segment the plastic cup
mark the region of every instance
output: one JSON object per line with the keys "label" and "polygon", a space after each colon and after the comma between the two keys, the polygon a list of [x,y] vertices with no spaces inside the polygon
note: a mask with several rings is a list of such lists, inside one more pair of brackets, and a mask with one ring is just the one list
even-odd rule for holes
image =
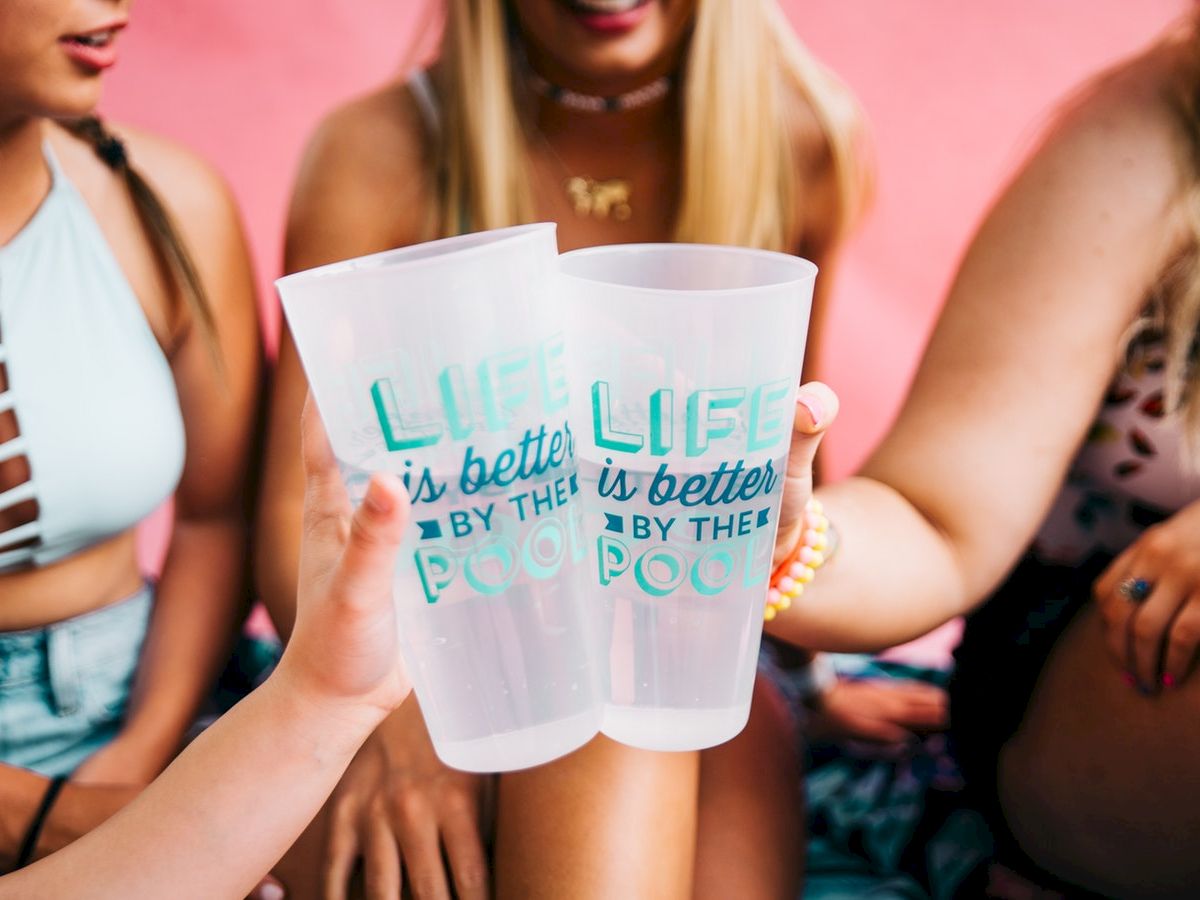
{"label": "plastic cup", "polygon": [[594,618],[579,599],[586,547],[582,539],[574,435],[567,422],[568,392],[561,305],[555,295],[556,245],[554,224],[537,224],[455,237],[344,262],[285,277],[276,282],[297,348],[351,497],[358,501],[372,472],[385,469],[403,478],[413,502],[413,519],[398,558],[395,585],[403,655],[439,758],[458,769],[486,772],[519,769],[552,760],[584,744],[598,732],[601,713],[592,651]]}
{"label": "plastic cup", "polygon": [[666,244],[598,247],[560,256],[571,375],[571,422],[576,425],[590,567],[586,589],[593,605],[602,610],[599,657],[608,664],[603,674],[604,734],[628,745],[657,750],[694,750],[724,742],[740,732],[748,718],[774,543],[816,269],[812,263],[786,254],[704,245]]}

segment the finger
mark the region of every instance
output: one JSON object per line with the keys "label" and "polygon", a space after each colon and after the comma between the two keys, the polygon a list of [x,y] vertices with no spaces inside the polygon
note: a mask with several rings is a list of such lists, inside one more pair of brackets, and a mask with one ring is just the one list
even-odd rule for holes
{"label": "finger", "polygon": [[322,875],[324,900],[345,900],[349,881],[359,849],[358,835],[353,818],[353,809],[348,805],[335,807],[331,818]]}
{"label": "finger", "polygon": [[945,696],[928,698],[903,698],[893,718],[894,722],[907,728],[924,731],[944,729],[948,723],[948,705]]}
{"label": "finger", "polygon": [[773,564],[777,565],[793,551],[801,533],[805,506],[812,494],[813,484],[812,466],[822,436],[837,414],[838,400],[833,391],[823,384],[814,382],[801,386],[797,391],[791,442],[787,461]]}
{"label": "finger", "polygon": [[1177,687],[1189,676],[1195,662],[1197,650],[1200,645],[1200,595],[1194,594],[1180,611],[1171,625],[1163,666],[1162,685],[1167,688]]}
{"label": "finger", "polygon": [[889,690],[911,702],[926,702],[940,705],[944,705],[948,694],[944,689],[932,684],[917,680],[885,680],[880,683],[886,685]]}
{"label": "finger", "polygon": [[404,870],[404,877],[413,900],[451,900],[440,845],[437,823],[431,814],[421,815],[402,815],[398,825]]}
{"label": "finger", "polygon": [[371,478],[362,503],[351,519],[350,532],[335,573],[330,582],[330,594],[336,601],[360,607],[367,606],[373,607],[385,601],[391,602],[393,573],[395,557],[403,538],[409,515],[409,498],[401,482],[393,474],[375,473]]}
{"label": "finger", "polygon": [[1160,679],[1160,667],[1170,625],[1182,606],[1185,595],[1180,585],[1168,575],[1153,586],[1149,597],[1135,608],[1128,625],[1128,642],[1130,657],[1130,671],[1134,675],[1143,691],[1157,692]]}
{"label": "finger", "polygon": [[301,417],[301,442],[307,490],[317,494],[326,506],[337,507],[339,512],[349,512],[349,503],[338,470],[334,453],[311,393],[306,398]]}
{"label": "finger", "polygon": [[1136,682],[1130,666],[1129,621],[1136,609],[1135,605],[1120,593],[1120,586],[1127,578],[1132,566],[1137,564],[1136,554],[1122,554],[1093,585],[1093,600],[1104,622],[1105,640],[1109,654],[1116,665],[1133,686]]}
{"label": "finger", "polygon": [[286,896],[286,892],[283,886],[277,879],[268,874],[260,883],[249,896],[248,900],[285,900]]}
{"label": "finger", "polygon": [[364,891],[366,900],[398,900],[401,888],[401,865],[396,839],[385,817],[381,814],[372,815],[367,827],[364,851]]}
{"label": "finger", "polygon": [[1138,554],[1138,545],[1136,542],[1127,548],[1112,561],[1096,580],[1093,591],[1098,595],[1102,593],[1106,596],[1117,596],[1120,585],[1128,576],[1130,569]]}
{"label": "finger", "polygon": [[489,896],[488,891],[486,859],[478,822],[473,810],[468,813],[447,816],[443,826],[442,836],[457,896],[461,900],[485,900]]}
{"label": "finger", "polygon": [[302,453],[306,478],[303,523],[306,538],[301,556],[302,578],[304,582],[323,583],[332,571],[347,536],[351,505],[338,473],[333,451],[310,392],[306,399],[302,415]]}
{"label": "finger", "polygon": [[837,415],[839,404],[836,394],[827,386],[819,382],[811,382],[800,387],[797,392],[792,441],[788,459],[787,474],[788,478],[801,478],[811,482],[811,468],[820,440]]}
{"label": "finger", "polygon": [[891,721],[885,716],[861,714],[844,714],[844,725],[837,730],[851,736],[856,740],[882,744],[903,744],[915,739],[915,734]]}

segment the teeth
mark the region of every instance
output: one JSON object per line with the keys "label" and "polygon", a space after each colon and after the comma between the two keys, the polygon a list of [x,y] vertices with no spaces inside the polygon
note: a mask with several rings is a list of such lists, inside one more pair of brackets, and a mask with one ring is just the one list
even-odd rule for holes
{"label": "teeth", "polygon": [[587,11],[600,13],[615,14],[629,11],[642,4],[645,0],[573,0],[574,5]]}
{"label": "teeth", "polygon": [[77,43],[92,47],[101,47],[107,45],[111,40],[115,32],[111,30],[100,32],[96,32],[86,35],[81,35],[74,38]]}

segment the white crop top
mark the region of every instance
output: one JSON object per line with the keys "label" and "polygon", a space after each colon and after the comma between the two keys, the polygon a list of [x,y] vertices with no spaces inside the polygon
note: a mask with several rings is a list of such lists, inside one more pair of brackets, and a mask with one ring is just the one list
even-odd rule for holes
{"label": "white crop top", "polygon": [[8,388],[0,393],[0,413],[14,412],[18,436],[0,444],[0,462],[24,456],[29,464],[31,479],[18,485],[0,485],[0,513],[30,499],[38,502],[36,520],[0,531],[0,571],[50,564],[129,529],[147,515],[174,491],[182,470],[185,444],[183,424],[171,369],[129,284],[88,205],[65,176],[48,145],[44,149],[53,180],[51,190],[29,223],[0,252],[0,362],[5,368]]}

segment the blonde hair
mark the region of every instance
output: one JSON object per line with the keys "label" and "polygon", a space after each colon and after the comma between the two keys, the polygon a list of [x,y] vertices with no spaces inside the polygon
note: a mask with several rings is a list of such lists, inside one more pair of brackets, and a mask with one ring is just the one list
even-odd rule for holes
{"label": "blonde hair", "polygon": [[[850,92],[801,45],[775,0],[700,0],[683,73],[683,135],[680,202],[672,235],[678,240],[741,245],[794,252],[801,219],[796,171],[799,156],[794,141],[795,124],[787,114],[789,87],[807,103],[820,130],[826,158],[819,161],[835,189],[836,213],[826,226],[829,238],[839,239],[857,217],[868,191],[867,166],[863,164],[863,119]],[[437,231],[446,235],[533,221],[536,217],[529,174],[526,125],[519,112],[505,0],[446,0],[438,85],[444,119],[432,156],[437,168]]]}
{"label": "blonde hair", "polygon": [[1183,413],[1185,433],[1193,464],[1200,465],[1200,364],[1196,358],[1200,349],[1200,14],[1199,10],[1168,37],[1168,41],[1181,39],[1187,42],[1189,58],[1168,99],[1180,117],[1186,136],[1183,148],[1184,202],[1190,233],[1187,247],[1164,274],[1153,297],[1149,319],[1151,329],[1162,335],[1166,354],[1165,405],[1168,410]]}

